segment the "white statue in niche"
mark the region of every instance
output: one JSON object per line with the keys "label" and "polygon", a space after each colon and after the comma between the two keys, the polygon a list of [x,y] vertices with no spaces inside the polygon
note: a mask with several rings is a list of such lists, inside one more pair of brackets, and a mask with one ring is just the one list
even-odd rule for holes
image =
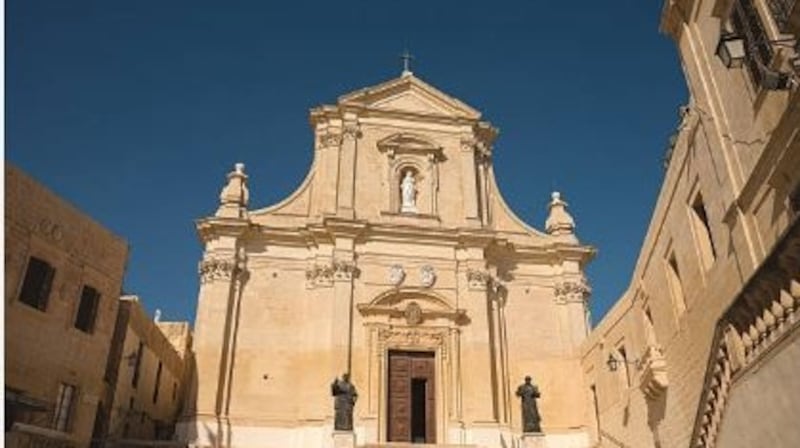
{"label": "white statue in niche", "polygon": [[402,199],[401,209],[401,213],[417,213],[416,200],[416,196],[417,192],[416,187],[416,180],[412,171],[413,170],[407,170],[400,186]]}

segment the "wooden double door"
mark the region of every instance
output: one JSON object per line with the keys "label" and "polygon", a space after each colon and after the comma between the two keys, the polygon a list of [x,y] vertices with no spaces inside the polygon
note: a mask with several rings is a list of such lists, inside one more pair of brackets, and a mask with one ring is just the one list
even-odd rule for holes
{"label": "wooden double door", "polygon": [[435,358],[433,352],[395,351],[389,351],[388,392],[387,433],[389,442],[436,443],[435,392]]}

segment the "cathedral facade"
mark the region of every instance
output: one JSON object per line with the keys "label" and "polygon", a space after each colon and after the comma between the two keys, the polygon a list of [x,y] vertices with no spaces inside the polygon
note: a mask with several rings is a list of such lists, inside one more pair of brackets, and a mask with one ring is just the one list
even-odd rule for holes
{"label": "cathedral facade", "polygon": [[352,422],[357,445],[409,442],[497,447],[517,446],[523,427],[517,388],[529,374],[540,391],[541,438],[551,447],[590,447],[589,408],[581,373],[580,347],[589,332],[587,302],[591,291],[583,273],[595,250],[579,242],[565,200],[553,192],[544,231],[534,229],[517,218],[502,199],[492,169],[492,152],[497,130],[474,109],[405,71],[399,78],[340,97],[336,103],[312,109],[309,120],[315,136],[314,159],[309,174],[297,191],[280,203],[256,211],[248,208],[247,174],[240,163],[229,173],[215,214],[196,222],[204,246],[194,343],[196,376],[187,414],[177,428],[182,438],[195,446],[266,447],[321,447],[334,445],[334,403],[330,383],[348,372],[358,393]]}

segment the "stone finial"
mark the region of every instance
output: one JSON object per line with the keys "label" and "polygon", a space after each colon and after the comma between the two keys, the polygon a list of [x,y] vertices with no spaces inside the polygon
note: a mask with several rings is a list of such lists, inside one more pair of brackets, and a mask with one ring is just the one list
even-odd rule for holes
{"label": "stone finial", "polygon": [[249,191],[247,187],[247,176],[244,171],[245,165],[242,163],[236,163],[233,171],[227,175],[227,183],[220,193],[220,206],[215,215],[221,217],[244,218],[247,213],[247,207],[249,200]]}
{"label": "stone finial", "polygon": [[546,231],[551,235],[555,236],[570,235],[574,235],[575,222],[571,215],[567,212],[566,208],[568,204],[562,200],[559,192],[552,192],[552,199],[549,205],[549,214],[546,220]]}
{"label": "stone finial", "polygon": [[161,313],[162,314],[160,309],[156,309],[154,315],[153,321],[156,323],[160,322],[161,317]]}

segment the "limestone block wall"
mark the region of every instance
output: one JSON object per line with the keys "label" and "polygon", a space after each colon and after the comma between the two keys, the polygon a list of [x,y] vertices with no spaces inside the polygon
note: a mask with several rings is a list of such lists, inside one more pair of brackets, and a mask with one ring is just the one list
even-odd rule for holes
{"label": "limestone block wall", "polygon": [[189,341],[188,322],[155,322],[149,317],[136,296],[124,296],[119,306],[126,308],[125,317],[119,324],[124,326],[122,340],[115,340],[115,344],[120,344],[118,365],[114,366],[116,382],[108,425],[108,437],[115,439],[132,439],[149,440],[171,438],[175,422],[184,402],[186,370],[187,366],[184,356],[188,347],[184,345],[181,354],[161,330],[162,325],[176,329],[183,328],[183,332],[173,331],[176,340]]}
{"label": "limestone block wall", "polygon": [[[665,8],[661,26],[676,42],[691,96],[677,129],[664,180],[628,290],[592,332],[583,349],[583,366],[588,400],[594,407],[598,438],[638,447],[683,447],[689,444],[703,389],[715,325],[746,282],[773,249],[778,238],[796,218],[798,210],[792,206],[800,180],[800,149],[796,89],[771,91],[756,86],[745,69],[726,69],[714,53],[727,12],[714,1],[670,2]],[[620,360],[623,344],[629,365],[630,386],[621,369],[610,373],[607,363],[610,354]],[[768,14],[764,16],[768,34],[774,32]],[[758,11],[767,12],[766,4],[757,0]]]}
{"label": "limestone block wall", "polygon": [[[79,445],[86,445],[91,437],[95,416],[103,396],[103,377],[117,310],[117,304],[127,259],[128,248],[126,243],[48,190],[16,167],[6,163],[5,174],[5,194],[6,204],[5,227],[5,387],[18,390],[28,397],[49,405],[49,412],[19,417],[36,425],[50,427],[59,387],[63,383],[75,386],[77,391],[68,430],[69,434]],[[18,300],[28,261],[31,255],[44,260],[54,268],[55,272],[46,307],[41,311]],[[83,285],[91,285],[101,294],[92,332],[87,333],[75,328],[74,324]]]}

